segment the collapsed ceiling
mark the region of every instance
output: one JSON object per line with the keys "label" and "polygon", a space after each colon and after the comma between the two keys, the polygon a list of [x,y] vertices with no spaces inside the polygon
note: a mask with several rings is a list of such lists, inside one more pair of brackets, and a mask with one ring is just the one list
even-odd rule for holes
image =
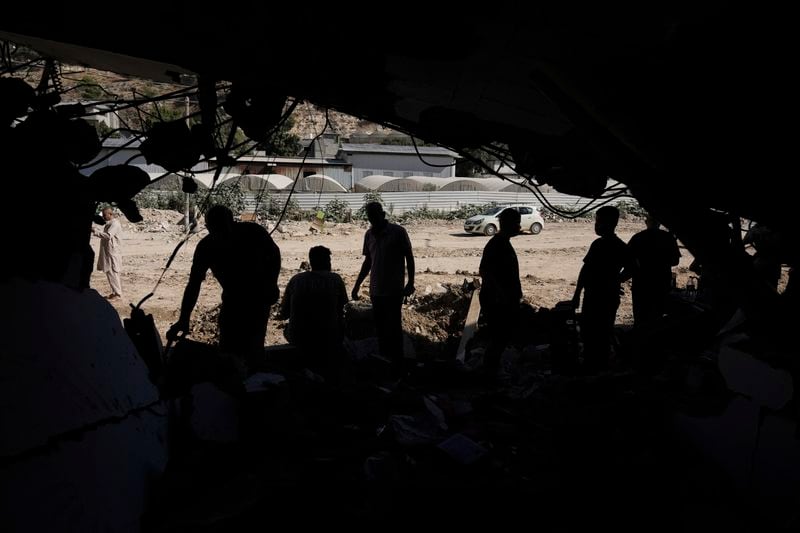
{"label": "collapsed ceiling", "polygon": [[575,6],[561,3],[461,11],[418,3],[404,4],[381,16],[342,6],[323,11],[289,4],[236,3],[234,8],[186,6],[181,3],[144,1],[128,16],[108,17],[99,2],[83,3],[81,11],[63,8],[41,13],[25,6],[12,7],[0,24],[0,38],[27,44],[45,54],[99,68],[161,80],[176,80],[186,73],[281,97],[291,96],[395,128],[459,151],[486,146],[502,147],[521,173],[563,191],[591,196],[602,191],[608,176],[626,184],[637,199],[701,257],[715,245],[696,228],[714,224],[716,211],[756,220],[792,233],[791,195],[780,194],[787,140],[776,125],[788,112],[782,81],[790,48],[770,15],[723,3],[680,10],[648,5],[620,8]]}
{"label": "collapsed ceiling", "polygon": [[[731,235],[732,228],[741,240],[738,217],[751,218],[782,233],[782,263],[797,268],[797,224],[792,220],[794,200],[784,189],[790,138],[780,124],[791,121],[788,77],[791,49],[783,24],[795,20],[787,14],[755,12],[747,4],[663,8],[649,3],[623,8],[573,6],[560,2],[502,7],[490,3],[473,12],[410,2],[381,7],[382,13],[344,4],[328,7],[243,2],[201,5],[145,0],[125,6],[126,14],[110,16],[108,3],[86,0],[77,9],[27,4],[3,8],[0,39],[25,44],[53,58],[156,80],[180,81],[183,75],[194,74],[206,82],[226,81],[253,94],[301,99],[395,128],[458,151],[489,146],[502,147],[522,174],[569,193],[596,194],[610,177],[627,185],[638,200],[680,238],[710,277],[717,306],[743,310],[763,342],[746,347],[773,357],[775,338],[786,340],[782,353],[795,356],[798,308],[789,287],[780,295],[756,283],[749,257]],[[0,211],[0,225],[8,229],[0,280],[23,271],[46,279],[61,280],[74,269],[73,256],[87,246],[92,202],[75,210],[68,225],[58,207],[87,200],[72,190],[72,183],[90,183],[95,200],[126,198],[150,181],[147,176],[129,176],[132,190],[117,191],[106,185],[119,176],[76,176],[70,163],[87,155],[49,142],[49,149],[18,152],[0,143],[7,173],[46,174],[48,155],[67,184],[54,191],[40,187]],[[73,304],[62,308],[48,300],[41,307],[75,320],[75,334],[91,341],[94,316]],[[32,339],[52,343],[38,323],[35,330],[15,329],[18,344],[28,350]],[[757,407],[754,451],[747,452],[751,491],[758,441],[767,408]],[[149,130],[147,140],[173,139],[171,129]],[[713,426],[709,432],[727,436],[726,426],[752,427],[738,421]],[[725,448],[745,448],[747,437],[726,441]],[[29,201],[43,202],[47,192],[53,199],[33,212]],[[683,342],[686,332],[675,328],[676,342]],[[37,134],[51,125],[39,118]],[[40,360],[52,360],[49,343]],[[41,303],[27,298],[17,308]],[[85,357],[82,343],[70,348]],[[113,349],[103,342],[103,356]],[[63,217],[54,225],[49,215]],[[795,357],[786,366],[797,369]]]}

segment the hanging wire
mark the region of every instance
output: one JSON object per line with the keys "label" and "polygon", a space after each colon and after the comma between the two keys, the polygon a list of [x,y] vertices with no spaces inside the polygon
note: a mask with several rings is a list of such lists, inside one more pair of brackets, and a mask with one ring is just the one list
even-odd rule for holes
{"label": "hanging wire", "polygon": [[305,152],[303,158],[299,167],[291,188],[285,202],[281,213],[273,228],[270,232],[270,236],[276,230],[285,215],[286,212],[297,183],[299,179],[301,171],[310,151],[310,147],[321,137],[322,133],[322,131],[314,137]]}
{"label": "hanging wire", "polygon": [[413,135],[409,135],[418,158],[421,161],[428,166],[442,168],[447,168],[456,166],[457,162],[449,164],[436,164],[428,162],[424,160]]}
{"label": "hanging wire", "polygon": [[[294,99],[292,102],[272,129],[268,133],[268,139],[272,136],[277,135],[282,127],[288,120],[295,110],[300,101]],[[257,213],[265,192],[268,188],[269,183],[266,182],[256,197],[256,202],[254,208],[254,212]],[[285,205],[282,214],[286,209]],[[252,147],[255,149],[256,145]]]}
{"label": "hanging wire", "polygon": [[[322,194],[325,184],[325,179],[324,164],[325,158],[324,149],[322,149],[321,161],[322,161],[320,166],[321,170],[320,182],[317,200],[317,204],[314,210],[318,211],[321,203],[321,198]],[[318,137],[322,136],[331,124],[329,115],[329,111],[326,107],[325,112],[325,122],[321,131]]]}

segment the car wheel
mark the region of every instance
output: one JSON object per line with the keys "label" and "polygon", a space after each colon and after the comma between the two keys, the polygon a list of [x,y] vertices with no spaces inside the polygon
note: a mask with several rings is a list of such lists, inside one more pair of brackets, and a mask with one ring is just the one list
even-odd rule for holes
{"label": "car wheel", "polygon": [[530,232],[535,235],[539,234],[542,230],[542,224],[537,222],[534,222],[530,227]]}
{"label": "car wheel", "polygon": [[493,224],[489,224],[485,227],[484,231],[485,235],[490,236],[494,236],[492,235],[496,234],[497,230],[496,226]]}

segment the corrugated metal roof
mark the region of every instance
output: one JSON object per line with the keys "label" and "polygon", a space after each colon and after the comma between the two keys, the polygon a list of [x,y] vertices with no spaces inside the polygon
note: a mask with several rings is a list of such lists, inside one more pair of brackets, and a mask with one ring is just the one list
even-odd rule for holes
{"label": "corrugated metal roof", "polygon": [[295,164],[320,165],[343,166],[350,166],[351,164],[341,159],[329,158],[306,158],[305,160],[301,157],[281,157],[258,155],[247,155],[237,158],[237,163],[246,163],[251,162],[285,164]]}
{"label": "corrugated metal roof", "polygon": [[[343,152],[373,153],[403,154],[408,155],[417,155],[417,150],[412,146],[396,145],[362,144],[342,143],[340,151]],[[419,146],[418,150],[419,154],[426,155],[448,156],[455,158],[462,158],[457,153],[442,147]]]}
{"label": "corrugated metal roof", "polygon": [[139,147],[142,142],[138,139],[133,139],[129,137],[120,137],[116,138],[110,137],[103,140],[102,146],[105,148],[118,148],[126,144],[125,148],[135,149]]}

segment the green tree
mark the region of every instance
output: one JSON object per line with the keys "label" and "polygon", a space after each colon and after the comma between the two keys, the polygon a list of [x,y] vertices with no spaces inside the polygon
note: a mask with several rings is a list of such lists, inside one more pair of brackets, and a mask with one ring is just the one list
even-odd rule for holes
{"label": "green tree", "polygon": [[461,151],[465,158],[457,162],[456,167],[456,175],[468,177],[480,175],[486,172],[486,169],[471,159],[468,159],[467,156],[481,161],[487,166],[491,167],[491,162],[494,158],[493,156],[481,149],[465,149]]}
{"label": "green tree", "polygon": [[302,149],[299,138],[291,132],[294,125],[293,117],[289,117],[276,132],[265,142],[258,145],[258,149],[265,151],[267,155],[276,156],[287,156],[289,157],[297,155]]}
{"label": "green tree", "polygon": [[78,91],[82,100],[87,100],[94,101],[102,99],[105,93],[98,83],[93,77],[86,75],[80,79]]}

